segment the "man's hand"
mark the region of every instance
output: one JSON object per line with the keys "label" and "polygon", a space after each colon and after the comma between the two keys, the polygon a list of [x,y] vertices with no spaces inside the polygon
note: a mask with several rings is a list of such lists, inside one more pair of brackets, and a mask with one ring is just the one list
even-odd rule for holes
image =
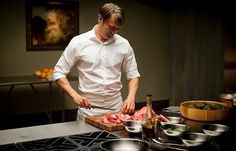
{"label": "man's hand", "polygon": [[137,76],[136,78],[134,78],[130,80],[129,81],[129,92],[127,98],[123,103],[122,107],[121,108],[121,112],[127,114],[133,114],[135,110],[135,98],[138,87],[139,79]]}
{"label": "man's hand", "polygon": [[87,97],[82,96],[77,93],[78,92],[74,90],[71,86],[67,78],[66,77],[62,77],[64,78],[61,78],[57,80],[56,81],[56,82],[70,97],[75,102],[78,107],[87,108],[91,109],[89,108],[91,108],[91,104],[89,100],[88,101]]}
{"label": "man's hand", "polygon": [[135,103],[134,99],[126,99],[123,103],[121,108],[121,112],[125,114],[133,114],[135,109]]}
{"label": "man's hand", "polygon": [[80,107],[83,108],[89,108],[90,109],[91,108],[91,104],[87,97],[82,96],[78,95],[75,96],[77,97],[73,97],[74,102]]}

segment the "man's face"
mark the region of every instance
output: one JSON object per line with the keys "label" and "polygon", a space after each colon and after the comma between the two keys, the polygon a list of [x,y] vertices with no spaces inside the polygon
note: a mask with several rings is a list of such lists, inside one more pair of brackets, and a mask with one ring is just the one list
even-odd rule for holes
{"label": "man's face", "polygon": [[105,40],[106,38],[106,40],[113,37],[113,35],[117,33],[121,27],[121,26],[117,21],[116,17],[113,14],[109,19],[105,21],[101,18],[100,23],[101,28],[100,32],[102,33],[100,33]]}

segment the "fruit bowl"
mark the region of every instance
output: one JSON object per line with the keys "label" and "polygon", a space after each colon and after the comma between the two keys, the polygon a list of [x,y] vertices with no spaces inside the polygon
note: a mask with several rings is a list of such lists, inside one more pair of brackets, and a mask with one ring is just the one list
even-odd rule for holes
{"label": "fruit bowl", "polygon": [[46,67],[42,70],[38,70],[40,69],[35,70],[35,71],[34,75],[39,78],[42,79],[46,79],[51,80],[52,78],[53,69],[51,68]]}
{"label": "fruit bowl", "polygon": [[215,101],[203,100],[192,100],[188,101],[185,101],[180,104],[180,112],[182,116],[188,119],[199,121],[215,121],[227,119],[230,115],[231,110],[230,110],[229,106],[225,103]]}

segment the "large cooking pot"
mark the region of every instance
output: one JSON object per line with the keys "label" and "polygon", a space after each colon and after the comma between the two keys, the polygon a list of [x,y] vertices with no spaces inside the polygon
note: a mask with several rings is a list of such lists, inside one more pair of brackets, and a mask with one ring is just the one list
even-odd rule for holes
{"label": "large cooking pot", "polygon": [[102,143],[101,143],[100,147],[105,151],[126,151],[124,150],[131,151],[147,151],[149,148],[150,147],[148,142],[142,140],[129,138],[122,138],[118,139],[114,139],[106,141]]}
{"label": "large cooking pot", "polygon": [[120,138],[118,139],[113,139],[105,141],[100,144],[100,148],[105,151],[141,151],[147,151],[151,148],[155,149],[156,151],[160,151],[168,148],[173,149],[177,149],[182,151],[186,151],[185,147],[178,146],[174,145],[168,145],[158,142],[160,143],[156,143],[144,141],[139,139],[129,138]]}

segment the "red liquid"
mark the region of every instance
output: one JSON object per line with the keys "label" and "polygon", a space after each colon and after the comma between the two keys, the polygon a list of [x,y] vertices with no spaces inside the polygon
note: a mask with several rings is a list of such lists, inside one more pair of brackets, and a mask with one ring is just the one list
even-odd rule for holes
{"label": "red liquid", "polygon": [[143,125],[142,128],[143,132],[142,133],[142,139],[146,141],[151,141],[154,137],[155,139],[155,136],[154,125]]}

